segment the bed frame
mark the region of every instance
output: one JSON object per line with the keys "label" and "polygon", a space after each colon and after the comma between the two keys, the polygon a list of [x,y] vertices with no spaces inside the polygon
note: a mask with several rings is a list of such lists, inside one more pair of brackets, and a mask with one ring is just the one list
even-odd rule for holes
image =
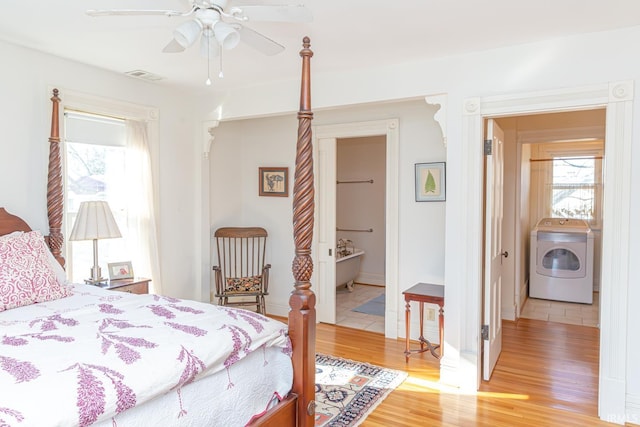
{"label": "bed frame", "polygon": [[[302,72],[296,158],[293,203],[293,230],[295,245],[295,255],[292,266],[295,283],[289,300],[290,310],[288,318],[289,335],[292,343],[294,376],[292,392],[281,402],[252,424],[258,426],[299,426],[310,427],[314,425],[315,405],[315,328],[316,324],[315,295],[311,289],[310,281],[313,268],[311,253],[314,219],[314,191],[311,124],[312,119],[310,87],[310,60],[313,55],[308,37],[303,38],[303,49],[299,52],[302,59]],[[59,105],[60,101],[58,89],[54,89],[52,99],[52,115],[49,142],[50,147],[48,172],[47,203],[49,226],[49,234],[46,238],[51,251],[60,264],[64,266],[62,254],[63,237],[62,233],[63,203],[63,188],[59,130]],[[0,235],[7,234],[12,231],[32,231],[27,223],[20,218],[8,213],[4,208],[0,208]]]}

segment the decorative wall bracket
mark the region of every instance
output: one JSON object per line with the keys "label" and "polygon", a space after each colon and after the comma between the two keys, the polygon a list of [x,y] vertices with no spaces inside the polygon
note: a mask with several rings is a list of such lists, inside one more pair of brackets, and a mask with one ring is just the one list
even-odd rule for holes
{"label": "decorative wall bracket", "polygon": [[205,159],[208,159],[211,147],[212,144],[215,138],[214,133],[215,129],[218,127],[220,122],[217,120],[212,120],[214,121],[209,121],[205,123],[205,128],[206,126],[207,133],[204,138],[203,143],[203,154]]}
{"label": "decorative wall bracket", "polygon": [[447,143],[447,94],[439,94],[435,95],[426,96],[425,99],[426,103],[439,107],[438,111],[434,115],[434,119],[440,126],[442,134],[444,147],[446,147]]}

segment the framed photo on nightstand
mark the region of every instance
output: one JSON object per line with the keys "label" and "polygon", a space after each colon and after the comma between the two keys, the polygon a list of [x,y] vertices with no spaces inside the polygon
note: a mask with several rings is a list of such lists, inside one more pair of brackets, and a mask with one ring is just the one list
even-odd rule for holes
{"label": "framed photo on nightstand", "polygon": [[126,279],[133,278],[134,274],[131,261],[122,262],[110,263],[108,265],[109,276],[110,280]]}

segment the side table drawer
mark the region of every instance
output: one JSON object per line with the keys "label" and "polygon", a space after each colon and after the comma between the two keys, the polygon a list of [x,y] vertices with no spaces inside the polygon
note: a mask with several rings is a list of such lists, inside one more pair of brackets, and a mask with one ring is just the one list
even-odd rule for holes
{"label": "side table drawer", "polygon": [[148,292],[148,282],[143,282],[139,283],[116,287],[111,290],[122,292],[126,292],[136,294],[147,294]]}

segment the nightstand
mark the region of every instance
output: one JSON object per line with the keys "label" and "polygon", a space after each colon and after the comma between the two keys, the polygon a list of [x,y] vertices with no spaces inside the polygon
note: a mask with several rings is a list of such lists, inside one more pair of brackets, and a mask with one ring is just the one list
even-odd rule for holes
{"label": "nightstand", "polygon": [[149,282],[152,280],[145,278],[137,278],[123,279],[112,280],[108,281],[106,285],[100,286],[104,289],[130,293],[137,294],[149,294]]}

